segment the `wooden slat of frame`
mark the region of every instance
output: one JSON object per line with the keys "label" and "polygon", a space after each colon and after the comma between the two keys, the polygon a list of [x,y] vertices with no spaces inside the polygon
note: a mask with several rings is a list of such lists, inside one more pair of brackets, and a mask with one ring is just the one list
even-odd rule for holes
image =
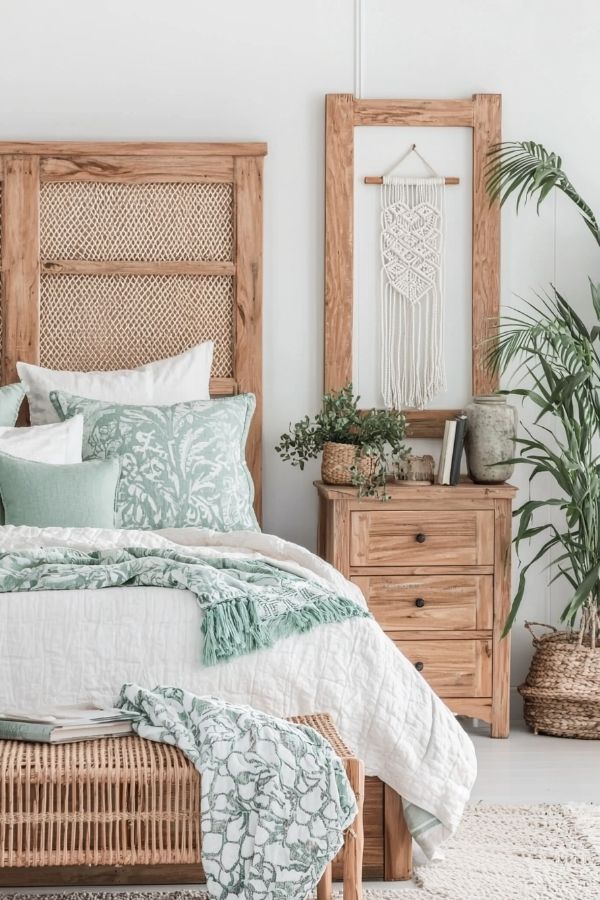
{"label": "wooden slat of frame", "polygon": [[237,382],[232,378],[211,378],[209,388],[210,395],[214,397],[225,396],[230,396],[238,393]]}
{"label": "wooden slat of frame", "polygon": [[[443,437],[445,420],[453,418],[461,414],[462,410],[457,408],[452,409],[427,409],[423,410],[409,409],[404,410],[407,428],[407,437],[432,438],[436,438]],[[368,410],[361,410],[361,414],[366,414]]]}
{"label": "wooden slat of frame", "polygon": [[232,276],[235,272],[235,263],[230,261],[131,261],[60,259],[62,260],[42,260],[41,269],[44,274],[129,275],[171,275]]}
{"label": "wooden slat of frame", "polygon": [[262,158],[240,158],[235,160],[234,168],[235,186],[235,239],[236,251],[235,304],[236,308],[235,329],[234,372],[239,392],[253,392],[256,397],[256,408],[247,441],[246,457],[254,481],[255,491],[255,512],[260,523],[262,511],[262,279],[262,252],[263,230],[262,197]]}
{"label": "wooden slat of frame", "polygon": [[[383,176],[364,176],[363,183],[367,185],[381,185],[384,183]],[[444,184],[447,186],[455,186],[460,184],[460,178],[456,176],[444,176]]]}
{"label": "wooden slat of frame", "polygon": [[326,391],[339,389],[352,380],[353,288],[354,148],[354,99],[352,95],[343,94],[326,96],[325,199],[325,350],[324,386]]}
{"label": "wooden slat of frame", "polygon": [[35,363],[39,362],[39,160],[35,157],[5,157],[3,169],[4,174],[2,228],[2,260],[3,280],[2,315],[3,329],[2,352],[2,384],[8,384],[17,380],[16,364],[18,360]]}
{"label": "wooden slat of frame", "polygon": [[405,415],[407,426],[407,437],[432,438],[442,438],[444,433],[445,421],[448,419],[452,419],[461,413],[461,409],[436,409],[414,410],[410,409],[405,411]]}
{"label": "wooden slat of frame", "polygon": [[468,127],[473,126],[473,103],[471,99],[448,100],[403,100],[369,99],[369,100],[354,100],[354,124],[358,126],[381,125],[418,127],[428,126],[437,127],[441,126]]}
{"label": "wooden slat of frame", "polygon": [[499,376],[491,373],[486,363],[486,357],[489,352],[488,339],[492,336],[500,314],[500,204],[496,201],[491,203],[486,187],[486,171],[490,149],[501,141],[501,96],[494,94],[480,94],[474,96],[473,151],[473,191],[472,286],[472,394],[478,395],[491,393],[499,388]]}
{"label": "wooden slat of frame", "polygon": [[59,141],[55,142],[0,142],[0,154],[13,155],[29,155],[47,157],[65,157],[70,159],[74,156],[110,156],[129,155],[150,157],[155,156],[193,156],[197,157],[216,156],[236,157],[265,156],[267,152],[267,144],[263,142],[161,142],[68,142]]}
{"label": "wooden slat of frame", "polygon": [[41,163],[41,180],[66,182],[93,181],[125,183],[166,182],[233,182],[233,156],[216,156],[148,157],[95,155],[66,158],[56,157],[42,158]]}

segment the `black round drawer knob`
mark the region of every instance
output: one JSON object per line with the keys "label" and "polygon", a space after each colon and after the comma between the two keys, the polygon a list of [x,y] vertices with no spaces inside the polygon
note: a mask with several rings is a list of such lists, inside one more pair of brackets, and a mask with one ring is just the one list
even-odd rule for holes
{"label": "black round drawer knob", "polygon": [[421,544],[426,542],[426,535],[423,533],[418,533],[416,536],[416,541]]}
{"label": "black round drawer knob", "polygon": [[422,598],[416,598],[415,603],[416,607],[421,608],[425,607],[425,600]]}
{"label": "black round drawer knob", "polygon": [[424,666],[423,662],[419,661],[415,663],[415,667],[417,671],[421,672],[423,670]]}

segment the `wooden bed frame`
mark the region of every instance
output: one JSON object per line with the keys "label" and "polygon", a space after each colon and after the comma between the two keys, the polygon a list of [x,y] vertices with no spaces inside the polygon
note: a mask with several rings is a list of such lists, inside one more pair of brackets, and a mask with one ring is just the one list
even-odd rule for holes
{"label": "wooden bed frame", "polygon": [[[262,354],[262,186],[264,143],[0,143],[1,383],[14,383],[18,360],[64,369],[99,369],[128,368],[182,351],[206,338],[216,341],[210,393],[225,396],[248,390],[256,394],[257,406],[247,446],[247,456],[256,489],[255,507],[260,522],[261,506]],[[410,878],[411,840],[403,821],[400,797],[377,778],[366,778],[364,878]],[[178,883],[199,881],[198,865],[164,865],[80,868],[0,869],[0,885]]]}

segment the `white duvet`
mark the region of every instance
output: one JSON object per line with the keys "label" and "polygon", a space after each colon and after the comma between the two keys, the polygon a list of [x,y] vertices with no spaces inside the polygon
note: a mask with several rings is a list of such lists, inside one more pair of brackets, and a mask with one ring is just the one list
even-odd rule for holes
{"label": "white duvet", "polygon": [[[331,713],[345,741],[364,759],[367,773],[378,776],[406,800],[428,810],[442,822],[448,834],[457,827],[477,773],[473,744],[448,709],[372,619],[356,619],[318,627],[308,633],[284,639],[271,649],[263,650],[208,668],[201,664],[201,612],[193,595],[186,591],[155,587],[123,587],[91,590],[0,593],[0,709],[22,709],[93,701],[112,706],[123,683],[132,681],[151,688],[157,685],[177,685],[199,694],[211,694],[281,716],[319,712]],[[66,546],[90,549],[131,546],[160,547],[186,546],[186,552],[201,555],[251,555],[275,561],[293,571],[329,584],[364,603],[361,592],[327,564],[303,548],[270,535],[247,532],[220,534],[193,529],[146,532],[0,526],[0,551],[45,546]]]}

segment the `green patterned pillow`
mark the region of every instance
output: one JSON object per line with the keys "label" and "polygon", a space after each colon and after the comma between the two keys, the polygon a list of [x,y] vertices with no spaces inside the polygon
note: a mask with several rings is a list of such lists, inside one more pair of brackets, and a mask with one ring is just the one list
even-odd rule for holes
{"label": "green patterned pillow", "polygon": [[54,390],[49,397],[62,420],[81,413],[84,417],[83,460],[100,459],[117,456],[121,457],[121,477],[117,497],[117,525],[122,528],[153,529],[194,526],[222,531],[259,529],[252,505],[254,493],[253,483],[245,459],[245,444],[255,404],[255,396],[248,394],[208,401],[194,401],[168,406],[121,405],[82,398]]}

